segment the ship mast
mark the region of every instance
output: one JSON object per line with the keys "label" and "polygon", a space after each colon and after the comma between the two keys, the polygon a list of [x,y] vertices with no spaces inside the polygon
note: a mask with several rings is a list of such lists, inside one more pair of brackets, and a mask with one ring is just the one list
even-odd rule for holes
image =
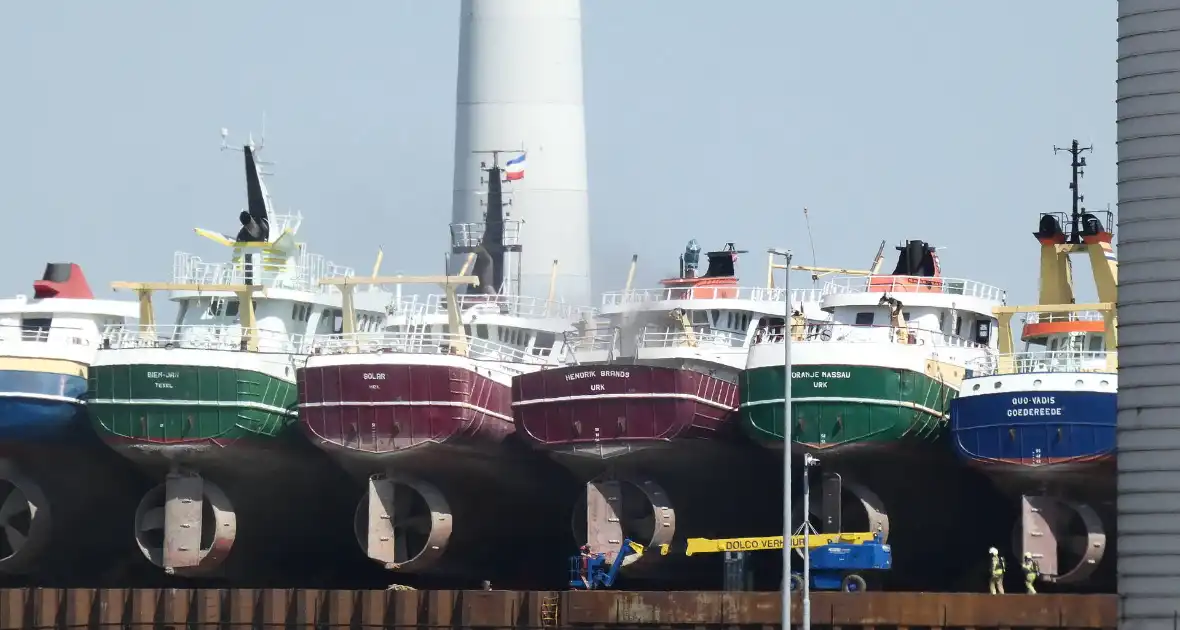
{"label": "ship mast", "polygon": [[[477,254],[473,274],[481,278],[482,291],[492,293],[499,291],[506,293],[519,293],[520,275],[519,271],[521,247],[519,240],[519,221],[510,219],[506,208],[512,204],[511,200],[504,201],[503,185],[506,181],[503,168],[500,164],[500,153],[522,153],[518,150],[475,150],[473,153],[491,155],[491,164],[480,162],[480,169],[488,174],[480,182],[487,185],[483,222],[478,223],[452,224],[452,254]],[[516,254],[517,274],[509,273],[509,254]]]}
{"label": "ship mast", "polygon": [[1054,146],[1054,154],[1064,150],[1071,155],[1072,179],[1070,184],[1072,204],[1071,229],[1068,242],[1072,244],[1081,244],[1081,214],[1085,210],[1079,206],[1084,200],[1084,196],[1080,194],[1079,180],[1084,176],[1084,169],[1087,160],[1081,156],[1083,152],[1092,151],[1093,147],[1081,147],[1079,141],[1074,139],[1069,148],[1061,148]]}

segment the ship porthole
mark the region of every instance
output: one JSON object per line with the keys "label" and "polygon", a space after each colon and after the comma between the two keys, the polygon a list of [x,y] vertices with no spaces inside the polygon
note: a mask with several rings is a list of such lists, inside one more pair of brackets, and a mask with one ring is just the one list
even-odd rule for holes
{"label": "ship porthole", "polygon": [[1083,385],[1083,381],[1080,379],[1079,379],[1075,381],[1075,387],[1081,388]]}
{"label": "ship porthole", "polygon": [[1103,381],[1100,381],[1100,385],[1104,387],[1109,386],[1109,381],[1105,380],[1101,380]]}
{"label": "ship porthole", "polygon": [[981,386],[980,384],[975,384],[973,387],[973,391],[977,391],[980,390]]}
{"label": "ship porthole", "polygon": [[1001,383],[1000,381],[996,381],[994,384],[994,388],[996,389],[1000,389],[1001,387]]}
{"label": "ship porthole", "polygon": [[1034,380],[1033,385],[1035,387],[1040,387],[1043,383],[1041,379],[1038,379]]}

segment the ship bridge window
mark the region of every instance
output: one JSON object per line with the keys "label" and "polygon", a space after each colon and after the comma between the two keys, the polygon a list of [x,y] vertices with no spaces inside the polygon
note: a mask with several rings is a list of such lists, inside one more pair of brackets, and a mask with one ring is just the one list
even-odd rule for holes
{"label": "ship bridge window", "polygon": [[856,326],[872,326],[874,322],[874,318],[875,314],[872,312],[860,312],[856,314],[855,323]]}
{"label": "ship bridge window", "polygon": [[549,356],[556,342],[556,334],[551,332],[543,331],[537,331],[534,343],[533,354],[537,356]]}
{"label": "ship bridge window", "polygon": [[488,325],[484,324],[476,324],[475,329],[475,336],[478,338],[487,340],[489,337]]}
{"label": "ship bridge window", "polygon": [[963,320],[961,316],[957,316],[955,322],[954,335],[959,337],[962,333],[962,326]]}
{"label": "ship bridge window", "polygon": [[1096,336],[1092,336],[1089,340],[1089,350],[1092,352],[1099,352],[1103,350],[1103,341],[1102,337]]}
{"label": "ship bridge window", "polygon": [[294,303],[292,314],[292,318],[296,321],[309,321],[311,310],[311,305],[299,303]]}
{"label": "ship bridge window", "polygon": [[976,333],[974,341],[979,344],[987,346],[990,339],[990,322],[986,321],[979,321],[976,327]]}
{"label": "ship bridge window", "polygon": [[52,322],[52,317],[32,317],[22,319],[21,326],[21,332],[22,340],[31,341],[47,341]]}
{"label": "ship bridge window", "polygon": [[342,310],[336,309],[332,311],[333,323],[332,334],[342,334],[343,322]]}
{"label": "ship bridge window", "polygon": [[703,311],[692,311],[692,316],[691,321],[693,325],[709,325],[709,316],[707,312]]}
{"label": "ship bridge window", "polygon": [[[229,317],[234,317],[239,315],[240,305],[238,300],[225,300],[224,316]],[[257,300],[253,300],[253,305],[256,316],[258,309]]]}

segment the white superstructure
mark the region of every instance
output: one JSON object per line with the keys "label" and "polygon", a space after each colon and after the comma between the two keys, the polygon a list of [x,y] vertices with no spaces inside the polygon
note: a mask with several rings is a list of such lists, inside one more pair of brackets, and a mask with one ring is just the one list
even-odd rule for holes
{"label": "white superstructure", "polygon": [[[786,311],[786,296],[782,288],[751,286],[740,286],[734,270],[736,254],[731,243],[726,249],[708,254],[710,267],[699,277],[695,266],[701,249],[694,240],[688,244],[685,257],[692,262],[682,270],[682,277],[665,280],[662,287],[608,292],[603,295],[598,322],[568,337],[571,359],[579,363],[605,363],[621,358],[712,372],[722,367],[732,377],[744,367],[757,330],[771,326],[782,326]],[[809,321],[824,321],[829,316],[819,308],[820,291],[816,289],[798,289],[791,292],[790,300],[793,313],[801,313]]]}
{"label": "white superstructure", "polygon": [[[86,376],[86,369],[94,360],[104,329],[112,325],[121,325],[135,319],[138,313],[136,303],[123,300],[106,300],[69,295],[46,297],[19,295],[0,301],[0,370],[39,371]],[[70,275],[78,275],[65,283],[84,287],[89,295],[89,289],[78,265],[54,265],[69,269]],[[0,396],[27,396],[34,392],[0,391]],[[50,363],[30,361],[44,359]]]}

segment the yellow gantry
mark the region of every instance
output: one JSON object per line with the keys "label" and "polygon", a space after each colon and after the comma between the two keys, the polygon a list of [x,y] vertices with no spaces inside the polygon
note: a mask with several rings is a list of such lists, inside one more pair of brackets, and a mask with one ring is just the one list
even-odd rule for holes
{"label": "yellow gantry", "polygon": [[146,339],[154,336],[155,321],[152,294],[156,291],[191,291],[199,293],[228,292],[237,294],[240,304],[239,311],[240,323],[247,350],[258,351],[258,340],[253,294],[265,288],[259,285],[212,284],[155,282],[138,282],[116,281],[111,284],[112,289],[117,290],[122,289],[135,291],[138,297],[140,335]]}
{"label": "yellow gantry", "polygon": [[353,292],[354,287],[360,285],[424,284],[437,284],[444,287],[449,328],[457,340],[456,353],[466,355],[466,339],[457,302],[457,289],[463,286],[479,286],[478,276],[461,275],[451,276],[404,276],[349,277],[324,278],[319,281],[320,285],[336,286],[342,293],[342,333],[347,336],[356,333],[356,317]]}
{"label": "yellow gantry", "polygon": [[1107,352],[1107,369],[1113,373],[1117,368],[1117,353],[1111,351],[1117,347],[1117,321],[1116,304],[1112,302],[1077,304],[1049,304],[1022,306],[1002,306],[993,308],[993,314],[997,317],[999,331],[998,348],[1000,354],[998,369],[999,374],[1009,374],[1014,372],[1013,357],[1014,348],[1011,326],[1011,317],[1017,313],[1072,313],[1094,311],[1102,313],[1104,324],[1104,336]]}

